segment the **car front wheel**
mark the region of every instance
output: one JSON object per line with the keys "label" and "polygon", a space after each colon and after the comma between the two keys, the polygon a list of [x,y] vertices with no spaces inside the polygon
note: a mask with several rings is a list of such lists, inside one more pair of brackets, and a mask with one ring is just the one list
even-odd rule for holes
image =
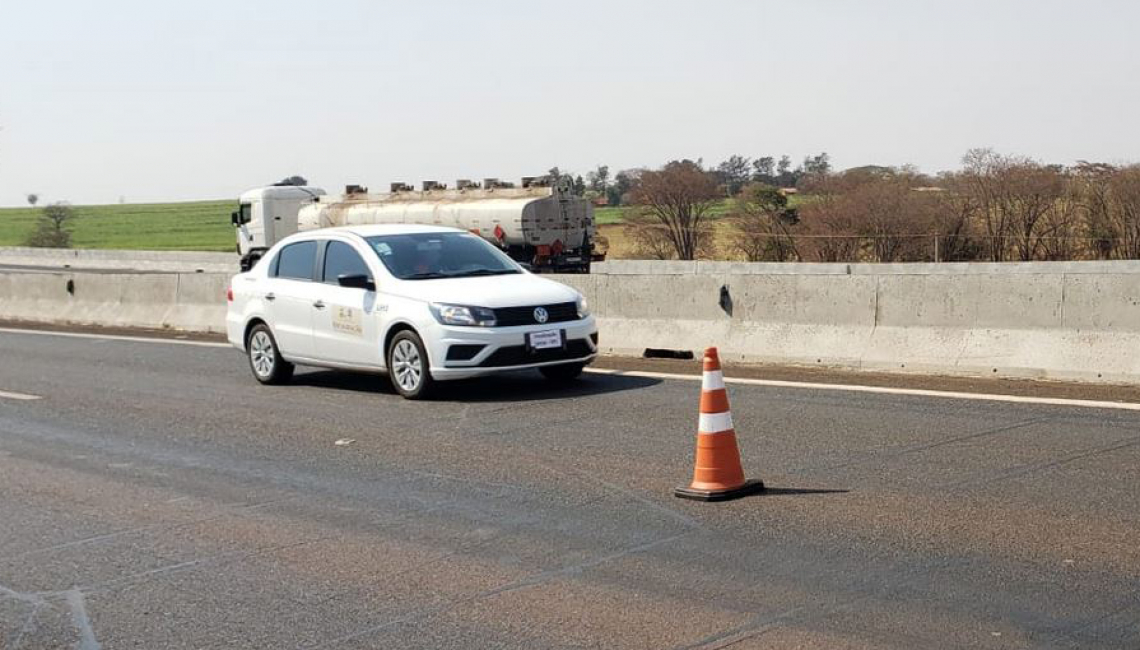
{"label": "car front wheel", "polygon": [[246,347],[251,369],[256,379],[263,384],[280,384],[288,382],[292,377],[295,367],[281,356],[274,337],[267,326],[259,323],[251,329]]}
{"label": "car front wheel", "polygon": [[434,383],[430,373],[428,358],[421,339],[414,331],[406,330],[398,333],[392,340],[387,355],[387,366],[392,385],[401,396],[407,399],[422,399],[428,396],[433,389]]}

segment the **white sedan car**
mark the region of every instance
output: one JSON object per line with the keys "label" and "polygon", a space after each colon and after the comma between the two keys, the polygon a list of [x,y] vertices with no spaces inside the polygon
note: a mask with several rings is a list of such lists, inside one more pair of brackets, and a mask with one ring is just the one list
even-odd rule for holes
{"label": "white sedan car", "polygon": [[229,342],[246,353],[255,378],[264,384],[289,381],[295,364],[388,373],[396,390],[407,399],[427,396],[436,381],[473,377],[494,372],[536,368],[551,380],[572,380],[597,356],[597,327],[582,295],[565,285],[531,274],[482,238],[458,229],[413,225],[370,225],[317,230],[288,236],[271,249],[252,270],[233,277],[228,293],[227,330]]}

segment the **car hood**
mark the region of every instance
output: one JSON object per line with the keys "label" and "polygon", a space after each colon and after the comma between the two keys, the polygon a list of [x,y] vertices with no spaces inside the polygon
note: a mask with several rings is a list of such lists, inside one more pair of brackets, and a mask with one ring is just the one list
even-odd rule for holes
{"label": "car hood", "polygon": [[497,308],[553,304],[576,301],[579,295],[577,291],[563,284],[528,273],[519,274],[445,279],[408,280],[398,281],[387,293],[426,302]]}

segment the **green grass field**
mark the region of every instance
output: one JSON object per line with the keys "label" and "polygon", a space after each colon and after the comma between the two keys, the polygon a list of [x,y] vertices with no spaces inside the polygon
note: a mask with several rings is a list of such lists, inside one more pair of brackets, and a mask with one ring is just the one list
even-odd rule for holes
{"label": "green grass field", "polygon": [[[229,219],[237,201],[224,200],[159,204],[133,204],[90,206],[75,206],[76,218],[69,226],[73,248],[160,250],[234,251],[236,235]],[[21,246],[35,227],[40,208],[0,208],[0,246]]]}
{"label": "green grass field", "polygon": [[[75,206],[76,218],[70,225],[73,248],[154,250],[234,251],[235,238],[229,215],[237,205],[235,200],[175,203]],[[0,246],[21,246],[34,229],[41,208],[2,208],[0,212]],[[595,216],[597,225],[615,225],[623,223],[631,207],[606,207],[595,209]],[[716,219],[725,215],[732,209],[732,201],[724,200],[712,209],[711,216]],[[792,206],[802,203],[802,197],[792,197]]]}
{"label": "green grass field", "polygon": [[[595,222],[599,225],[606,225],[619,224],[624,222],[627,215],[632,208],[628,207],[605,207],[601,208],[595,208]],[[709,213],[710,218],[719,218],[724,216],[730,212],[733,206],[731,200],[725,199],[720,202],[711,209]]]}

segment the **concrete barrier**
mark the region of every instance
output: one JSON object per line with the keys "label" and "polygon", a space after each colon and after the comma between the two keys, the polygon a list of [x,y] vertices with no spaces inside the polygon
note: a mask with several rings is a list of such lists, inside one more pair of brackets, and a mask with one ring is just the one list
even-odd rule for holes
{"label": "concrete barrier", "polygon": [[[990,264],[754,264],[706,262],[615,261],[597,265],[598,274],[557,277],[589,296],[599,321],[604,353],[639,356],[646,348],[698,350],[709,345],[718,345],[722,359],[869,370],[1127,383],[1140,383],[1140,294],[1140,261]],[[721,287],[725,288],[730,303],[721,307]]]}
{"label": "concrete barrier", "polygon": [[189,273],[143,274],[100,273],[94,274],[0,272],[0,319],[45,323],[181,330],[199,332],[223,332],[226,307],[225,292],[231,277],[227,274]]}
{"label": "concrete barrier", "polygon": [[[586,293],[599,322],[603,353],[639,356],[648,348],[693,350],[716,344],[726,360],[925,373],[1058,379],[1140,384],[1140,272],[1140,262],[1091,262],[1003,264],[768,264],[620,261],[597,264],[594,274],[551,276]],[[45,322],[223,332],[228,273],[98,274],[0,272],[0,318]]]}
{"label": "concrete barrier", "polygon": [[0,247],[0,265],[13,266],[44,267],[65,270],[69,268],[132,271],[237,273],[239,269],[239,256],[235,253],[218,253],[187,251],[142,251],[120,250],[34,248],[29,247]]}

